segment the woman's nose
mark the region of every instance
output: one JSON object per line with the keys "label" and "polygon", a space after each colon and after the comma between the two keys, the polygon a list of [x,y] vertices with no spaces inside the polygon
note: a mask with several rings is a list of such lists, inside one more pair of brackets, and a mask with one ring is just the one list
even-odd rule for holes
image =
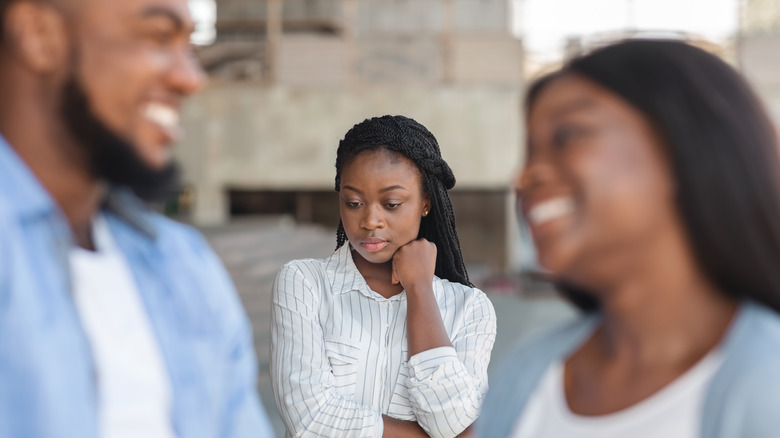
{"label": "woman's nose", "polygon": [[371,230],[383,228],[385,223],[383,218],[381,214],[376,207],[369,207],[366,209],[366,213],[363,217],[362,224],[361,224],[364,229],[371,231]]}
{"label": "woman's nose", "polygon": [[532,189],[536,188],[549,182],[554,178],[554,170],[552,164],[546,159],[535,159],[528,162],[517,178],[515,184],[515,191],[518,196]]}

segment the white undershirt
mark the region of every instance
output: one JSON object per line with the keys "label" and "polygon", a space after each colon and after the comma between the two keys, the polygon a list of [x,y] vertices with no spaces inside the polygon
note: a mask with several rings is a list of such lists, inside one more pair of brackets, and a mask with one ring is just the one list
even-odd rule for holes
{"label": "white undershirt", "polygon": [[701,413],[708,385],[722,362],[720,352],[716,350],[707,355],[692,368],[656,393],[634,405],[614,413],[600,416],[584,416],[573,413],[568,406],[563,383],[564,363],[559,360],[549,367],[539,385],[530,398],[527,406],[514,428],[512,438],[543,438],[547,437],[588,438],[698,438],[700,434]]}
{"label": "white undershirt", "polygon": [[174,438],[170,418],[171,393],[170,384],[157,344],[131,272],[123,255],[116,246],[105,220],[98,216],[93,222],[93,238],[97,252],[75,247],[70,253],[75,302],[91,345],[97,373],[99,404],[100,434],[101,438]]}

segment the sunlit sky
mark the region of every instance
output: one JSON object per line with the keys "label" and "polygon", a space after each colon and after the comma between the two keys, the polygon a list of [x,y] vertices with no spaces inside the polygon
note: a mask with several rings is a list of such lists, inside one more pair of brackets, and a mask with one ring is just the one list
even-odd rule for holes
{"label": "sunlit sky", "polygon": [[[631,29],[662,31],[682,31],[696,34],[717,42],[722,41],[735,33],[738,21],[738,0],[508,0],[513,4],[513,32],[523,39],[525,48],[531,56],[540,60],[553,60],[560,56],[567,38],[573,36],[585,36],[601,33]],[[193,15],[199,24],[199,29],[194,38],[195,43],[209,42],[214,36],[213,26],[215,11],[214,0],[189,0]]]}

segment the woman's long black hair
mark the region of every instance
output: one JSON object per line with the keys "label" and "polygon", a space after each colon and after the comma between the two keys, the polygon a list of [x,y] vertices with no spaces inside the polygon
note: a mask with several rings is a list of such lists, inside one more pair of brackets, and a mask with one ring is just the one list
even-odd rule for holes
{"label": "woman's long black hair", "polygon": [[[455,178],[452,171],[443,158],[436,138],[423,126],[411,118],[387,115],[368,119],[355,125],[340,142],[337,152],[335,186],[336,191],[340,191],[342,170],[344,166],[362,152],[381,148],[398,153],[412,160],[422,174],[423,189],[429,197],[431,205],[428,215],[422,218],[418,238],[424,238],[437,245],[437,256],[435,273],[438,277],[471,286],[463,260],[458,237],[455,226],[455,218],[448,192],[455,184]],[[341,247],[347,240],[343,225],[340,221],[337,233],[337,249]]]}
{"label": "woman's long black hair", "polygon": [[[676,202],[697,260],[704,272],[722,292],[736,299],[752,299],[780,312],[780,160],[776,133],[762,105],[745,80],[730,66],[715,56],[681,41],[659,40],[626,40],[572,60],[559,71],[540,79],[528,91],[525,109],[530,110],[541,91],[558,77],[573,74],[589,79],[623,98],[646,116],[663,140],[676,182]],[[597,303],[574,285],[564,285],[563,289],[583,307],[593,307]]]}

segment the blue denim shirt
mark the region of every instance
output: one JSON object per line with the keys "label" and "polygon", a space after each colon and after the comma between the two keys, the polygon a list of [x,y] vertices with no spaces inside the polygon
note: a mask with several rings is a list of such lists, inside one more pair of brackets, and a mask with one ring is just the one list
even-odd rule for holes
{"label": "blue denim shirt", "polygon": [[[68,254],[74,240],[62,211],[8,143],[0,135],[0,438],[99,437],[96,371],[89,343],[72,298]],[[103,211],[113,235],[128,262],[161,351],[172,388],[171,422],[178,438],[269,437],[273,434],[256,392],[256,364],[250,326],[228,275],[201,235],[194,230],[150,211],[131,192],[120,190],[110,193]]]}

